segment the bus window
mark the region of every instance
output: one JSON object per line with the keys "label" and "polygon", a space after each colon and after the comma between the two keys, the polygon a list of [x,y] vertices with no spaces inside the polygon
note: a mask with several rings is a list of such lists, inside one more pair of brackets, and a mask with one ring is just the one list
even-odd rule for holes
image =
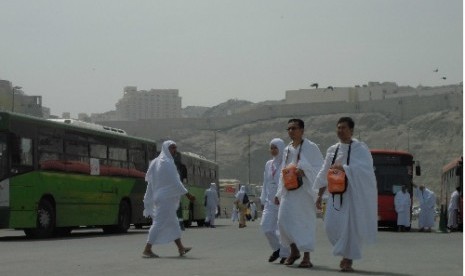
{"label": "bus window", "polygon": [[38,145],[39,157],[39,161],[41,162],[49,160],[60,160],[60,157],[63,152],[63,141],[61,138],[45,135],[40,135],[39,138]]}
{"label": "bus window", "polygon": [[67,155],[67,159],[69,160],[73,160],[88,163],[89,159],[89,156],[88,147],[87,143],[79,141],[65,141],[65,152]]}
{"label": "bus window", "polygon": [[91,144],[90,147],[90,156],[94,158],[103,159],[107,159],[107,147],[106,145],[96,144]]}
{"label": "bus window", "polygon": [[32,139],[26,138],[21,138],[21,158],[20,163],[21,165],[32,166],[33,164],[33,156],[32,143]]}
{"label": "bus window", "polygon": [[7,145],[7,139],[5,134],[0,134],[0,180],[1,180],[7,177],[8,165]]}
{"label": "bus window", "polygon": [[24,138],[17,136],[12,136],[11,143],[11,154],[12,168],[14,171],[14,173],[29,171],[32,169],[33,163],[32,139],[28,138]]}
{"label": "bus window", "polygon": [[129,152],[129,156],[130,168],[133,168],[143,172],[144,171],[146,170],[145,153],[144,151],[137,149],[130,149]]}

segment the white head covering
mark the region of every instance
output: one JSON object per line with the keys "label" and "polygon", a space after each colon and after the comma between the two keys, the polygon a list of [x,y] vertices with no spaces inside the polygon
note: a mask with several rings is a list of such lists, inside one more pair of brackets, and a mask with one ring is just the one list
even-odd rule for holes
{"label": "white head covering", "polygon": [[169,150],[169,146],[177,144],[173,141],[169,140],[163,143],[160,155],[151,162],[145,178],[148,183],[147,190],[144,199],[144,206],[145,208],[144,213],[152,214],[153,210],[153,206],[157,204],[160,199],[180,196],[188,192],[180,180],[179,174],[175,165],[174,160]]}
{"label": "white head covering", "polygon": [[210,185],[210,189],[211,189],[214,190],[212,189],[216,190],[217,186],[216,188],[216,183],[211,183]]}
{"label": "white head covering", "polygon": [[281,166],[284,153],[285,144],[283,140],[279,138],[275,138],[271,140],[270,145],[270,146],[273,145],[277,147],[279,152],[277,156],[273,156],[273,166],[274,164],[275,168],[279,168]]}
{"label": "white head covering", "polygon": [[235,198],[239,200],[241,203],[246,192],[245,187],[246,186],[241,186],[239,191],[235,194]]}

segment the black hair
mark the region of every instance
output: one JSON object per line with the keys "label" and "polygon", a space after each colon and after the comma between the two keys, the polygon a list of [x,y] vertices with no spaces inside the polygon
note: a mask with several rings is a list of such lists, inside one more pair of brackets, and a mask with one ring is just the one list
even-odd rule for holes
{"label": "black hair", "polygon": [[347,123],[350,129],[354,129],[355,124],[352,118],[350,117],[342,117],[338,120],[337,124],[344,123],[344,122]]}
{"label": "black hair", "polygon": [[288,122],[288,124],[291,123],[297,123],[300,128],[304,129],[304,121],[300,119],[294,118],[292,120],[291,118]]}

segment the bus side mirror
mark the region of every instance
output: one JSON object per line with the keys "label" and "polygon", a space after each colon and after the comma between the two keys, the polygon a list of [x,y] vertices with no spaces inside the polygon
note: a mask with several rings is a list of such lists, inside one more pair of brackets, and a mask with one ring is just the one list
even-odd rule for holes
{"label": "bus side mirror", "polygon": [[417,161],[416,160],[415,171],[416,176],[420,176],[421,174],[421,170],[420,163],[421,162]]}

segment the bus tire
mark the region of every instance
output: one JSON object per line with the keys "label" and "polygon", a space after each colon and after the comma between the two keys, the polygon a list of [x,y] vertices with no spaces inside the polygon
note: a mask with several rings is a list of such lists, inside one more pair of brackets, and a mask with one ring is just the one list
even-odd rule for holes
{"label": "bus tire", "polygon": [[131,208],[129,202],[126,200],[122,200],[119,205],[118,220],[118,221],[117,225],[105,226],[103,229],[105,233],[113,234],[114,233],[126,233],[130,227],[131,221]]}
{"label": "bus tire", "polygon": [[28,238],[45,238],[52,237],[55,233],[55,228],[56,223],[55,219],[55,210],[52,203],[47,199],[42,199],[39,203],[37,213],[37,217],[36,228],[30,228],[23,230]]}
{"label": "bus tire", "polygon": [[183,224],[185,228],[191,227],[192,223],[192,221],[190,220],[183,220]]}

